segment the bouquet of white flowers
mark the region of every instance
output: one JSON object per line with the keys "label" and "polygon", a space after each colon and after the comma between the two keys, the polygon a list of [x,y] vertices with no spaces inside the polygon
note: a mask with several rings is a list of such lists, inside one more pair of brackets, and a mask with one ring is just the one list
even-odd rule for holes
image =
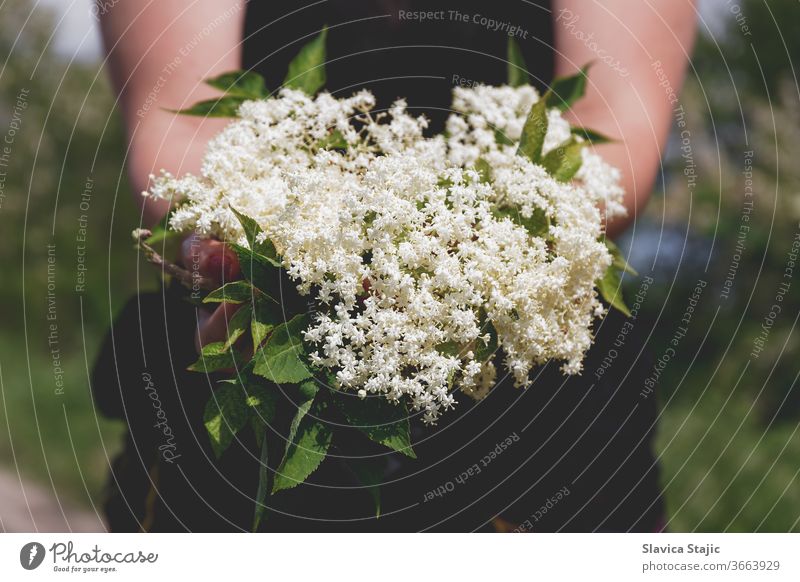
{"label": "bouquet of white flowers", "polygon": [[[233,72],[208,81],[226,94],[180,113],[236,117],[209,145],[200,176],[157,176],[148,195],[174,203],[162,233],[134,233],[149,258],[162,262],[152,246],[167,233],[195,233],[227,242],[238,255],[244,278],[210,292],[202,301],[241,304],[230,323],[227,341],[205,346],[193,369],[205,372],[236,369],[232,379],[224,379],[206,409],[206,425],[216,452],[221,455],[239,430],[252,425],[262,446],[262,463],[275,451],[282,460],[273,477],[264,469],[258,489],[256,527],[263,514],[265,495],[302,483],[324,458],[335,435],[325,418],[334,411],[373,440],[413,457],[407,417],[417,410],[425,423],[432,423],[463,394],[479,400],[493,388],[499,371],[510,374],[518,387],[528,387],[531,368],[550,360],[562,361],[565,374],[577,374],[592,340],[591,323],[604,312],[597,290],[613,306],[625,310],[619,291],[620,272],[628,267],[614,246],[604,241],[600,206],[608,217],[625,213],[618,172],[585,146],[605,140],[592,130],[570,127],[561,112],[584,93],[586,71],[558,82],[543,96],[528,84],[514,46],[509,45],[509,86],[456,88],[445,135],[426,136],[426,119],[409,115],[401,99],[385,112],[374,113],[375,99],[366,90],[342,99],[320,91],[324,84],[325,31],[292,62],[285,84],[275,95],[268,94],[262,78],[250,72]],[[282,413],[292,419],[280,449],[263,435],[272,421]],[[276,395],[280,389],[293,391],[293,409],[281,411]],[[244,358],[238,346],[244,336],[252,346],[253,358]]]}

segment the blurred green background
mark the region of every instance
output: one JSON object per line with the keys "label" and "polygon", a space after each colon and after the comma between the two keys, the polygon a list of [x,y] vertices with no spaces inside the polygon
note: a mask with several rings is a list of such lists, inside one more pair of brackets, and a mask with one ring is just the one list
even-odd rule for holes
{"label": "blurred green background", "polygon": [[[696,184],[691,188],[678,132],[670,142],[660,183],[648,210],[622,242],[639,272],[657,279],[641,309],[657,321],[646,349],[663,354],[698,279],[709,281],[688,334],[658,381],[662,409],[657,435],[671,531],[800,531],[800,457],[797,318],[800,313],[800,281],[794,281],[782,297],[780,315],[769,319],[800,220],[800,95],[792,61],[800,63],[800,11],[796,0],[746,0],[740,3],[706,2],[692,71],[680,102],[686,112]],[[0,157],[0,213],[2,282],[0,299],[0,466],[46,485],[71,503],[89,507],[98,500],[110,458],[118,448],[123,428],[98,416],[89,398],[88,371],[111,316],[139,285],[156,285],[152,273],[138,268],[129,233],[139,222],[124,175],[124,139],[110,87],[98,58],[74,59],[51,38],[58,15],[27,0],[6,0],[0,7],[0,132],[6,136],[18,125],[5,159]],[[752,151],[753,206],[744,221],[746,152]],[[78,292],[81,234],[86,227],[85,289]],[[768,332],[758,358],[750,356],[766,320]],[[63,373],[63,392],[55,382],[54,354]],[[727,299],[721,297],[726,278],[732,281]],[[635,294],[639,281],[627,280],[628,292]],[[48,299],[48,283],[53,283],[54,295]]]}

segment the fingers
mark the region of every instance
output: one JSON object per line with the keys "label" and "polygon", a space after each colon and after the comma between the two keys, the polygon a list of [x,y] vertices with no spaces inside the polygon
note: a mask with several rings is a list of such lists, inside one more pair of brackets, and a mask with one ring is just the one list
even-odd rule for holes
{"label": "fingers", "polygon": [[241,307],[241,305],[227,304],[221,304],[212,312],[198,310],[198,323],[197,330],[195,334],[195,348],[199,353],[205,345],[212,343],[224,341],[227,339],[230,320],[233,316]]}
{"label": "fingers", "polygon": [[[181,247],[181,257],[184,267],[200,276],[213,280],[219,285],[241,278],[241,271],[237,255],[233,250],[220,241],[201,237],[197,235],[191,235],[183,240]],[[232,304],[221,304],[212,311],[197,309],[197,329],[195,335],[195,348],[199,353],[205,345],[226,340],[228,336],[229,323],[231,319],[241,306]]]}
{"label": "fingers", "polygon": [[181,248],[181,256],[184,267],[198,274],[203,277],[211,279],[220,285],[227,282],[233,281],[241,277],[241,272],[238,258],[235,252],[222,242],[213,239],[203,238],[196,235],[192,235],[184,239]]}

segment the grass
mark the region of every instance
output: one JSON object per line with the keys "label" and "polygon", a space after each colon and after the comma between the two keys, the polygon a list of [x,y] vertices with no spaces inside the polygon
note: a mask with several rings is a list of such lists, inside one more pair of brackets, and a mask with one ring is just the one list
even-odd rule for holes
{"label": "grass", "polygon": [[698,400],[695,407],[685,403],[667,408],[661,419],[657,447],[662,456],[662,481],[666,496],[670,530],[710,532],[726,531],[739,532],[767,531],[772,532],[800,531],[800,488],[797,483],[800,470],[800,429],[796,423],[786,422],[769,427],[754,417],[750,402],[744,399],[731,399],[726,406],[724,394],[716,392]]}
{"label": "grass", "polygon": [[[76,353],[67,356],[61,363],[72,379],[67,383],[63,395],[56,395],[51,363],[32,346],[31,359],[27,358],[23,344],[0,336],[0,353],[4,356],[0,362],[0,458],[7,469],[28,478],[50,485],[59,497],[65,497],[78,504],[89,506],[98,496],[107,477],[109,460],[118,449],[123,431],[121,423],[108,421],[95,412],[86,378],[86,364],[82,354]],[[94,345],[88,345],[90,362],[94,352]]]}

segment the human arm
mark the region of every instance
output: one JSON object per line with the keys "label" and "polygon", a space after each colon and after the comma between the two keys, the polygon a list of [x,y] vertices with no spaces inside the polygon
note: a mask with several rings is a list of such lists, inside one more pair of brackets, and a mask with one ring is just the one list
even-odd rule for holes
{"label": "human arm", "polygon": [[[135,198],[142,212],[142,221],[147,227],[157,223],[168,210],[168,203],[140,196],[147,189],[149,177],[163,169],[175,175],[199,172],[206,145],[209,139],[224,127],[228,120],[177,115],[168,110],[185,108],[198,101],[217,96],[219,92],[204,84],[203,79],[241,68],[241,45],[245,11],[244,0],[175,0],[142,3],[131,0],[120,0],[99,15],[111,78],[118,97],[128,142],[127,167]],[[182,246],[183,264],[196,266],[201,275],[219,282],[235,276],[239,273],[235,255],[218,242],[188,238]],[[233,310],[228,306],[218,308],[212,313],[198,312],[197,347],[223,336]]]}
{"label": "human arm", "polygon": [[608,235],[614,236],[623,230],[643,210],[659,171],[663,149],[671,128],[677,97],[683,82],[694,38],[696,14],[694,0],[555,0],[553,4],[556,55],[555,66],[557,76],[571,75],[588,62],[592,62],[586,96],[571,109],[568,116],[574,124],[594,129],[616,139],[614,143],[597,146],[597,153],[622,171],[622,185],[626,192],[624,203],[629,216],[611,221],[607,226]]}
{"label": "human arm", "polygon": [[127,165],[137,202],[143,210],[143,221],[147,226],[156,223],[168,209],[164,202],[146,199],[139,194],[147,188],[149,175],[164,169],[176,175],[188,172],[198,172],[207,141],[227,124],[226,120],[176,115],[168,110],[184,108],[198,101],[220,94],[203,83],[204,79],[241,67],[241,43],[245,12],[243,0],[175,0],[143,3],[132,0],[120,0],[101,14],[101,26],[112,82],[118,95],[129,147]]}

